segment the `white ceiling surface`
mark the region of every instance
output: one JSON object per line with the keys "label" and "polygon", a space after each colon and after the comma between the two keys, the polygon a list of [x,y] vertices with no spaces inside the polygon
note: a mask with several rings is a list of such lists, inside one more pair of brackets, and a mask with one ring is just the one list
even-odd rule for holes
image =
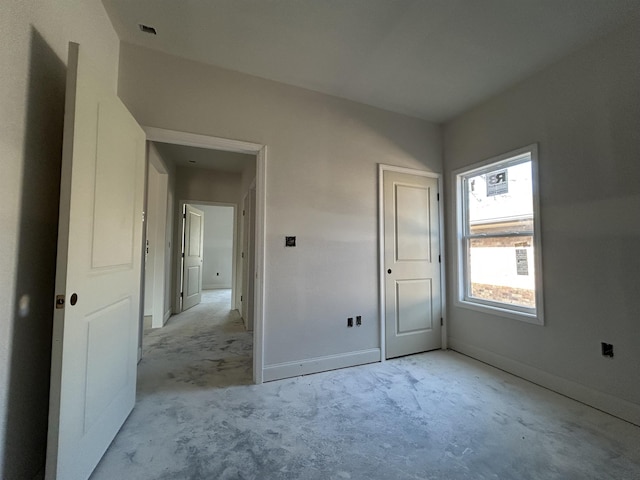
{"label": "white ceiling surface", "polygon": [[159,142],[153,142],[162,157],[174,163],[176,167],[180,167],[201,168],[231,173],[241,173],[250,162],[254,162],[256,158],[254,155],[223,151],[210,149],[163,143]]}
{"label": "white ceiling surface", "polygon": [[[445,121],[625,23],[629,17],[640,13],[640,0],[199,0],[102,0],[121,40],[201,62],[353,100],[397,112],[438,122]],[[139,31],[139,22],[156,27],[157,37]]]}

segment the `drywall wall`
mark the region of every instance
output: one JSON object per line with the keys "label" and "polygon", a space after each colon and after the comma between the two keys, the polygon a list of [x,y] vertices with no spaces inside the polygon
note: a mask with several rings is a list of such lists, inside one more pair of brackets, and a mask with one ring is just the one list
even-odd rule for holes
{"label": "drywall wall", "polygon": [[[539,143],[542,248],[546,326],[537,326],[461,308],[449,302],[448,326],[451,346],[460,351],[494,364],[640,424],[640,383],[638,379],[640,324],[640,297],[638,289],[640,274],[640,161],[640,25],[634,24],[580,51],[450,122],[444,128],[445,168],[449,187],[453,170],[535,142]],[[454,252],[454,211],[448,202],[448,252]],[[612,343],[615,349],[614,359],[602,357],[600,350],[601,341]],[[455,294],[452,275],[448,275],[450,298]],[[453,269],[453,255],[449,255],[447,267]]]}
{"label": "drywall wall", "polygon": [[179,201],[185,200],[190,203],[207,202],[215,202],[236,204],[239,200],[241,174],[237,173],[224,172],[201,168],[178,167],[176,171],[176,196]]}
{"label": "drywall wall", "polygon": [[[123,43],[121,47],[119,87],[120,96],[141,124],[175,130],[266,144],[268,148],[266,180],[265,323],[264,359],[271,378],[303,371],[318,371],[329,365],[348,365],[371,360],[380,346],[379,329],[377,214],[377,163],[383,163],[441,172],[441,140],[439,127],[428,122],[318,93],[194,62]],[[363,327],[346,329],[346,317],[363,315]],[[284,235],[297,235],[297,248],[284,248]]]}
{"label": "drywall wall", "polygon": [[44,465],[46,441],[51,338],[63,117],[68,41],[74,41],[91,54],[98,73],[116,88],[119,42],[100,1],[42,0],[2,1],[0,25],[0,159],[2,170],[0,184],[3,200],[0,204],[0,280],[0,359],[0,477],[7,480],[32,478]]}
{"label": "drywall wall", "polygon": [[234,225],[234,208],[230,206],[217,206],[194,204],[194,206],[204,212],[204,232],[203,289],[231,288],[232,284]]}

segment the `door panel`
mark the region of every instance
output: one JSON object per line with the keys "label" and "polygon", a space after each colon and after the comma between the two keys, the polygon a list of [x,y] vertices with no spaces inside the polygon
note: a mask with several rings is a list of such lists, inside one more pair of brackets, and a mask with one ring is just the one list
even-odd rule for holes
{"label": "door panel", "polygon": [[[431,245],[429,231],[431,223],[429,207],[429,190],[424,188],[417,188],[413,186],[401,185],[396,185],[395,192],[395,208],[396,224],[395,235],[396,251],[396,261],[427,261],[431,259],[430,250]],[[422,211],[426,211],[426,215],[415,215],[417,206]]]}
{"label": "door panel", "polygon": [[204,249],[204,212],[186,203],[185,208],[185,219],[184,236],[185,254],[184,252],[183,296],[182,309],[183,311],[196,305],[201,302],[202,279],[203,255]]}
{"label": "door panel", "polygon": [[431,279],[421,279],[419,280],[405,280],[396,282],[396,309],[397,313],[396,324],[396,335],[410,334],[433,329],[432,294]]}
{"label": "door panel", "polygon": [[385,331],[386,359],[434,349],[441,348],[440,304],[439,222],[437,199],[438,182],[436,178],[390,171],[383,171],[383,194],[385,302]]}
{"label": "door panel", "polygon": [[135,401],[136,371],[141,268],[145,145],[145,135],[116,95],[93,74],[89,58],[85,58],[78,44],[70,44],[69,51],[63,150],[56,287],[60,302],[54,312],[54,321],[46,479],[87,479],[132,409]]}

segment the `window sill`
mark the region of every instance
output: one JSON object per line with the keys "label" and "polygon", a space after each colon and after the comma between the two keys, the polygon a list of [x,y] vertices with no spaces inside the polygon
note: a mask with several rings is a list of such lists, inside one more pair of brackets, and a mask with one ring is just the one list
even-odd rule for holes
{"label": "window sill", "polygon": [[541,314],[531,314],[514,310],[492,306],[482,304],[464,300],[455,300],[454,305],[458,307],[476,311],[487,314],[508,318],[527,323],[543,326],[544,324],[544,320]]}

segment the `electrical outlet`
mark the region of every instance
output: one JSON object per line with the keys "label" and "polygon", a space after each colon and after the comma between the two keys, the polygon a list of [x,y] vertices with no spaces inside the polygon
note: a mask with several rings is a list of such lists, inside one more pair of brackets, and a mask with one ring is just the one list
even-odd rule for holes
{"label": "electrical outlet", "polygon": [[602,354],[603,356],[607,356],[611,358],[613,358],[614,355],[613,350],[613,346],[614,345],[603,342],[601,344]]}
{"label": "electrical outlet", "polygon": [[356,326],[361,326],[362,324],[362,316],[357,316],[356,319]]}
{"label": "electrical outlet", "polygon": [[353,327],[353,319],[354,318],[351,317],[347,318],[347,327]]}

